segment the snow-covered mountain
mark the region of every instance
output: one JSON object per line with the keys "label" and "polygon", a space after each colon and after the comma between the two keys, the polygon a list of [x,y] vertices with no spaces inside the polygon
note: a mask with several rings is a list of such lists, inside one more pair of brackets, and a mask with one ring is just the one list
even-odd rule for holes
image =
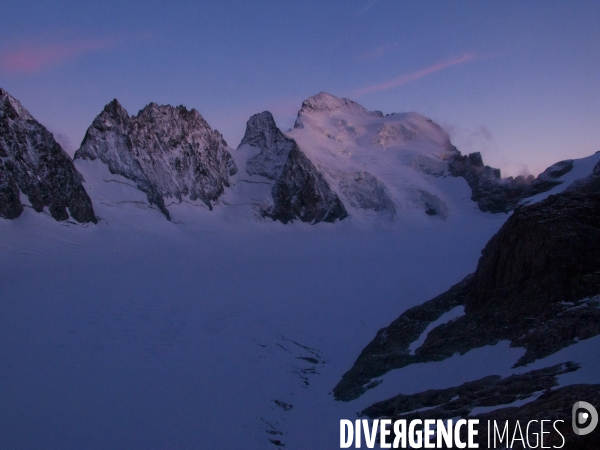
{"label": "snow-covered mountain", "polygon": [[39,213],[47,207],[49,213],[54,219],[64,221],[71,217],[79,222],[96,222],[92,203],[82,185],[82,178],[75,168],[70,158],[46,128],[34,119],[30,113],[14,98],[0,87],[0,217],[13,219],[21,215],[24,205],[29,206]]}
{"label": "snow-covered mountain", "polygon": [[130,117],[127,112],[115,99],[105,107],[88,129],[80,148],[75,154],[75,159],[92,160],[98,159],[109,167],[110,173],[120,175],[136,183],[137,188],[146,193],[150,205],[156,205],[169,220],[171,215],[165,205],[165,199],[203,201],[210,209],[229,185],[229,177],[238,172],[226,143],[219,132],[212,130],[195,108],[189,111],[184,107],[160,106],[151,102],[135,116]]}
{"label": "snow-covered mountain", "polygon": [[376,111],[369,111],[348,99],[341,99],[325,93],[321,93],[304,101],[293,130],[286,134],[295,141],[302,152],[314,165],[334,192],[338,195],[350,216],[381,215],[391,218],[397,214],[401,216],[420,214],[444,218],[450,213],[451,195],[436,183],[435,177],[449,176],[447,159],[455,153],[448,136],[436,123],[416,113],[384,115]]}

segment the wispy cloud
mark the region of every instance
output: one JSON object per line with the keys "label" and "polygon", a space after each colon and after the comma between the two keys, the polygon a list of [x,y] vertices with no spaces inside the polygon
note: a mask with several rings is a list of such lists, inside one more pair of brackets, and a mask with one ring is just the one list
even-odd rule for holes
{"label": "wispy cloud", "polygon": [[368,94],[369,93],[388,90],[412,81],[418,80],[434,73],[455,65],[471,61],[475,59],[476,55],[471,53],[467,53],[462,56],[437,63],[431,66],[406,75],[403,75],[385,82],[365,87],[352,91],[352,95],[356,97]]}
{"label": "wispy cloud", "polygon": [[481,124],[473,128],[468,128],[454,124],[441,122],[441,125],[448,133],[454,145],[465,154],[475,152],[481,152],[486,155],[497,155],[501,153],[496,142],[492,132],[486,125]]}
{"label": "wispy cloud", "polygon": [[92,39],[84,40],[80,39],[66,42],[45,44],[23,43],[15,47],[6,49],[0,53],[0,70],[5,73],[11,74],[28,73],[36,73],[48,67],[54,66],[67,61],[75,59],[86,54],[106,49],[112,47],[115,43],[115,39]]}

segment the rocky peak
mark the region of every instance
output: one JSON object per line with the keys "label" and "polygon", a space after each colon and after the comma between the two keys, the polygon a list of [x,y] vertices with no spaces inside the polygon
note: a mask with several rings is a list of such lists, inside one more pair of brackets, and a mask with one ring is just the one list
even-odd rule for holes
{"label": "rocky peak", "polygon": [[100,115],[95,119],[99,121],[103,120],[105,121],[111,121],[118,125],[123,126],[129,121],[129,116],[126,110],[120,104],[117,99],[113,99],[110,103],[107,104]]}
{"label": "rocky peak", "polygon": [[26,196],[33,209],[39,213],[47,206],[51,216],[57,220],[66,220],[70,217],[80,222],[97,222],[90,199],[82,185],[82,178],[75,168],[71,159],[57,142],[49,131],[33,118],[31,114],[13,97],[0,87],[0,217],[11,219],[18,217],[23,211],[22,195]]}
{"label": "rocky peak", "polygon": [[293,141],[294,146],[289,153],[281,174],[272,189],[272,194],[274,201],[274,206],[264,211],[264,215],[280,221],[285,224],[290,221],[299,220],[313,224],[320,222],[334,222],[338,220],[342,220],[348,216],[346,209],[337,194],[331,188],[322,174]]}
{"label": "rocky peak", "polygon": [[0,88],[0,116],[8,116],[10,120],[35,120],[27,110],[13,97],[6,91]]}
{"label": "rocky peak", "polygon": [[272,115],[268,110],[262,113],[254,115],[247,121],[246,132],[239,146],[247,144],[260,149],[259,153],[248,159],[246,166],[246,170],[249,175],[258,175],[263,176],[271,180],[275,180],[280,176],[283,167],[287,160],[289,152],[295,147],[295,142],[284,135],[277,126]]}
{"label": "rocky peak", "polygon": [[158,105],[152,102],[141,110],[137,116],[130,116],[117,100],[112,100],[104,109],[88,129],[80,148],[75,155],[76,159],[99,159],[108,165],[110,171],[135,181],[139,189],[147,194],[149,202],[156,205],[169,219],[169,213],[164,203],[165,198],[174,198],[181,202],[183,197],[189,197],[192,201],[200,199],[211,209],[229,184],[229,177],[238,171],[222,134],[211,128],[195,108],[190,111],[183,106]]}
{"label": "rocky peak", "polygon": [[263,149],[273,147],[275,141],[283,135],[277,126],[273,117],[269,111],[265,111],[254,115],[247,121],[245,134],[239,146],[247,144]]}
{"label": "rocky peak", "polygon": [[135,116],[138,122],[161,123],[167,121],[171,121],[180,122],[179,125],[190,124],[194,127],[199,128],[210,128],[208,124],[196,109],[188,110],[185,106],[181,105],[174,107],[170,105],[159,105],[153,102],[151,102],[139,112],[137,116]]}

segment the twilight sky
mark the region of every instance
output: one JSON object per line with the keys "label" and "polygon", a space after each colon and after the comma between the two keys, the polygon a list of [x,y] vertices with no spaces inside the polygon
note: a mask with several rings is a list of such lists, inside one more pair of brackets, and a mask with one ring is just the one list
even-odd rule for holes
{"label": "twilight sky", "polygon": [[418,111],[442,125],[450,134],[453,142],[463,152],[481,151],[486,163],[502,169],[503,175],[536,174],[558,160],[586,156],[600,149],[600,1],[502,1],[306,0],[134,1],[4,0],[0,20],[0,85],[14,96],[72,152],[77,149],[87,128],[106,103],[116,97],[132,115],[151,101],[197,108],[211,126],[222,132],[229,145],[237,148],[250,115],[269,109],[283,130],[291,127],[303,99],[322,91],[352,99],[370,109],[392,112]]}

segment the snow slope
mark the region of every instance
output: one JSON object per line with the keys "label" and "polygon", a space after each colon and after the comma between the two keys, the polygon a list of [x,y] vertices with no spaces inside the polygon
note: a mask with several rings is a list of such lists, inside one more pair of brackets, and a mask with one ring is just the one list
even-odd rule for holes
{"label": "snow slope", "polygon": [[[409,307],[435,296],[474,270],[481,249],[505,217],[480,213],[463,221],[449,219],[446,230],[407,226],[402,230],[365,230],[348,224],[288,225],[272,222],[216,220],[208,208],[202,221],[167,222],[158,210],[139,209],[135,204],[100,207],[101,222],[95,227],[61,223],[27,209],[17,221],[0,221],[0,277],[4,299],[0,304],[0,360],[0,449],[119,449],[276,448],[268,439],[279,440],[291,449],[338,449],[339,419],[352,418],[366,406],[399,393],[453,385],[494,373],[506,374],[523,351],[504,347],[480,349],[439,363],[420,364],[384,375],[383,383],[352,403],[335,402],[330,392],[376,331]],[[548,358],[553,361],[577,359],[594,365],[564,376],[565,382],[577,382],[579,375],[597,380],[597,347],[585,341]],[[578,351],[582,344],[592,353]],[[197,209],[190,212],[197,219]]]}

